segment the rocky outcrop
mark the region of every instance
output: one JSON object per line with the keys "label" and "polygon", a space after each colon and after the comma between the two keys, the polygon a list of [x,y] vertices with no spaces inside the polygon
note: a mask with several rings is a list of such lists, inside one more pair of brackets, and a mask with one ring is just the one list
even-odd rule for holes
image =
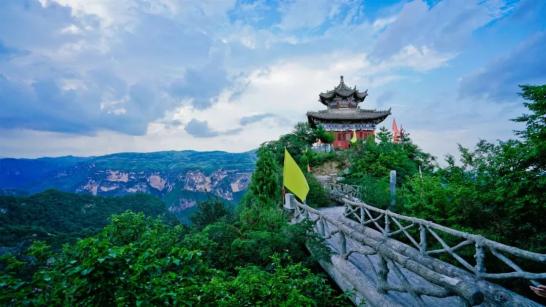
{"label": "rocky outcrop", "polygon": [[174,152],[138,153],[125,153],[94,157],[67,157],[40,159],[0,159],[0,195],[34,193],[50,189],[56,189],[68,192],[81,192],[96,195],[119,196],[134,193],[150,193],[163,199],[169,208],[178,213],[195,205],[196,201],[208,198],[202,194],[210,194],[229,201],[237,201],[248,187],[255,160],[255,154],[250,152],[246,153],[206,152],[184,151]]}
{"label": "rocky outcrop", "polygon": [[115,190],[119,188],[119,186],[115,185],[100,185],[99,188],[100,192],[107,192]]}
{"label": "rocky outcrop", "polygon": [[108,170],[107,173],[107,180],[113,182],[125,182],[125,183],[129,181],[129,173],[112,170]]}
{"label": "rocky outcrop", "polygon": [[92,194],[93,195],[97,195],[99,184],[95,182],[96,181],[90,179],[82,188],[81,190],[86,191]]}
{"label": "rocky outcrop", "polygon": [[169,211],[173,213],[177,213],[185,210],[195,206],[198,203],[194,200],[188,199],[182,198],[184,199],[179,199],[178,203],[170,206],[168,208]]}
{"label": "rocky outcrop", "polygon": [[[229,201],[234,200],[234,194],[245,191],[248,187],[251,176],[251,172],[242,172],[238,170],[220,169],[207,174],[200,170],[188,170],[187,172],[173,176],[172,174],[157,172],[133,172],[121,171],[109,169],[108,171],[95,170],[87,181],[77,189],[77,191],[90,193],[94,195],[121,195],[129,193],[152,193],[164,196],[172,192],[177,186],[180,191],[186,191],[198,193],[211,193],[216,196]],[[172,204],[174,208],[185,208],[191,204],[186,198],[185,202]]]}
{"label": "rocky outcrop", "polygon": [[230,184],[231,190],[234,193],[246,190],[247,189],[250,182],[251,177],[251,173],[237,173],[235,177],[233,182]]}
{"label": "rocky outcrop", "polygon": [[233,200],[233,193],[240,192],[246,190],[250,181],[251,173],[249,172],[238,172],[235,170],[227,170],[221,169],[211,173],[209,176],[198,170],[187,172],[184,181],[184,189],[189,191],[202,192],[212,192],[216,195],[227,200]]}
{"label": "rocky outcrop", "polygon": [[184,189],[189,191],[202,192],[210,192],[212,189],[212,184],[211,177],[206,176],[204,173],[199,170],[193,171],[188,171],[185,176],[184,181]]}
{"label": "rocky outcrop", "polygon": [[148,185],[145,183],[139,182],[128,188],[125,191],[129,193],[136,193],[138,192],[143,193],[147,193],[148,191]]}
{"label": "rocky outcrop", "polygon": [[157,189],[159,191],[163,191],[165,188],[167,183],[168,182],[159,175],[150,175],[148,178],[149,185],[153,188]]}

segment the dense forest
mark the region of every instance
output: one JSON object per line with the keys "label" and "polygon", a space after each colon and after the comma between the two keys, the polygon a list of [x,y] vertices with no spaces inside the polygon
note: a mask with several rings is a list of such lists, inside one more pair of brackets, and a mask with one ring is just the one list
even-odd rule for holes
{"label": "dense forest", "polygon": [[[522,86],[522,95],[530,113],[514,119],[525,125],[525,129],[517,132],[514,139],[492,143],[481,141],[472,149],[460,147],[460,162],[448,155],[445,166],[440,166],[432,156],[422,151],[404,134],[400,143],[392,143],[392,135],[385,129],[380,130],[375,138],[360,141],[347,151],[333,153],[315,153],[308,148],[318,138],[328,141],[331,137],[322,129],[312,130],[305,124],[297,125],[294,132],[262,145],[258,151],[258,161],[247,193],[234,211],[215,199],[200,203],[192,219],[192,226],[171,225],[161,218],[147,217],[142,213],[126,212],[111,216],[109,224],[97,233],[56,250],[42,240],[36,240],[23,255],[5,254],[0,260],[0,305],[168,305],[273,306],[346,306],[350,303],[319,271],[315,260],[306,249],[306,243],[314,252],[315,257],[323,257],[329,252],[321,247],[321,240],[315,237],[307,224],[291,224],[281,209],[282,163],[284,148],[288,149],[305,171],[307,165],[318,167],[326,162],[336,162],[347,183],[360,185],[363,199],[378,206],[388,207],[388,172],[394,169],[398,174],[397,212],[426,218],[451,227],[481,233],[492,239],[539,252],[545,252],[546,229],[541,217],[546,205],[546,86]],[[312,207],[327,206],[330,202],[325,192],[311,174],[307,174],[310,187],[308,202]]]}
{"label": "dense forest", "polygon": [[140,193],[116,197],[103,197],[86,194],[78,194],[62,192],[55,190],[48,190],[31,196],[0,196],[0,247],[10,247],[20,250],[16,247],[24,247],[34,240],[41,240],[57,248],[66,243],[72,243],[79,239],[98,233],[108,222],[108,218],[113,214],[118,214],[128,210],[135,212],[141,212],[149,216],[162,216],[166,223],[174,223],[177,219],[168,212],[164,203],[157,197],[147,194]]}

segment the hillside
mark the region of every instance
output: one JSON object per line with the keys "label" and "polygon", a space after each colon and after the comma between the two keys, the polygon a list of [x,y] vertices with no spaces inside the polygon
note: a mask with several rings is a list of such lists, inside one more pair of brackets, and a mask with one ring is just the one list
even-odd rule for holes
{"label": "hillside", "polygon": [[26,245],[33,240],[43,240],[55,246],[65,243],[97,233],[107,224],[111,215],[121,213],[127,210],[143,213],[148,216],[163,216],[167,222],[174,222],[176,217],[169,213],[160,199],[154,196],[140,193],[117,197],[104,197],[69,193],[52,190],[48,190],[31,196],[0,196],[0,247],[10,247]]}
{"label": "hillside", "polygon": [[160,197],[167,205],[169,210],[185,221],[188,215],[187,210],[195,206],[197,201],[206,199],[213,195],[231,202],[236,202],[240,199],[247,187],[255,164],[255,152],[237,153],[230,153],[219,151],[204,152],[190,151],[167,151],[150,153],[122,153],[93,157],[69,157],[26,159],[16,159],[8,158],[0,159],[0,194],[9,195],[22,195],[40,192],[50,189],[56,189],[67,192],[85,193],[104,196],[118,196],[136,193],[146,193]]}

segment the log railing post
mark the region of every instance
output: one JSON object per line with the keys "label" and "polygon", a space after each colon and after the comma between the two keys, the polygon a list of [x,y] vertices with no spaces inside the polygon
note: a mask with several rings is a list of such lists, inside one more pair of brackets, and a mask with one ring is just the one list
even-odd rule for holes
{"label": "log railing post", "polygon": [[385,237],[387,237],[389,236],[390,228],[390,223],[388,214],[388,210],[384,215],[384,231],[383,233]]}
{"label": "log railing post", "polygon": [[390,205],[389,210],[396,212],[396,170],[391,170],[390,173],[390,198]]}
{"label": "log railing post", "polygon": [[420,239],[419,246],[419,250],[421,254],[422,255],[426,255],[427,245],[427,238],[426,228],[423,224],[419,224]]}
{"label": "log railing post", "polygon": [[477,278],[481,278],[482,273],[486,272],[485,271],[485,255],[483,243],[483,238],[479,235],[475,241],[475,258],[476,262],[475,269],[475,273]]}
{"label": "log railing post", "polygon": [[359,220],[360,224],[364,224],[366,220],[365,211],[363,207],[359,207]]}

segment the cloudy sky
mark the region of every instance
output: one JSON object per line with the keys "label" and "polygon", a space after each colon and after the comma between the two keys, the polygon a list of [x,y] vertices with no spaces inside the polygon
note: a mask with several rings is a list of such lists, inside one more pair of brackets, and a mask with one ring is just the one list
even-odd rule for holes
{"label": "cloudy sky", "polygon": [[[92,155],[124,151],[147,151],[191,149],[202,150],[246,151],[291,130],[295,123],[306,120],[304,112],[323,108],[317,100],[319,92],[333,89],[342,74],[348,84],[369,92],[363,108],[392,109],[393,117],[407,130],[418,145],[440,157],[456,151],[456,144],[471,145],[480,139],[494,140],[510,138],[517,126],[508,120],[523,113],[522,100],[518,96],[518,84],[546,84],[546,1],[390,1],[312,0],[298,1],[80,0],[1,0],[0,5],[0,157],[27,157],[69,155]],[[390,128],[390,116],[384,124]]]}

